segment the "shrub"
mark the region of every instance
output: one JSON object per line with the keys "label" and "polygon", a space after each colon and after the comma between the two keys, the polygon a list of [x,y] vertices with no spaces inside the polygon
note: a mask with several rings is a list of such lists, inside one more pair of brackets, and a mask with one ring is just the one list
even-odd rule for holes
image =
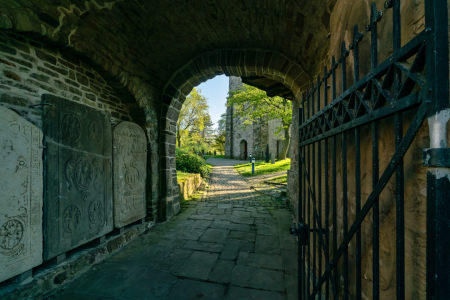
{"label": "shrub", "polygon": [[183,172],[194,173],[200,174],[203,177],[207,177],[211,170],[210,168],[202,158],[195,154],[190,153],[177,149],[176,154],[176,169]]}

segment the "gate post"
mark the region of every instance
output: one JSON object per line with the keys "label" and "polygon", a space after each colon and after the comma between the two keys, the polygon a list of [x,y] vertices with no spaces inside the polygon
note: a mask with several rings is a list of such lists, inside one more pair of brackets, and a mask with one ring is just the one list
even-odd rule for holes
{"label": "gate post", "polygon": [[448,155],[450,150],[447,146],[447,123],[450,117],[449,102],[449,68],[448,29],[447,1],[439,0],[426,0],[425,5],[425,20],[426,30],[433,32],[433,37],[428,40],[426,47],[427,75],[429,98],[431,100],[428,118],[430,133],[430,149],[423,149],[424,158],[423,162],[427,168],[427,241],[426,267],[427,300],[447,299],[450,293],[450,256],[448,252],[450,244],[450,203],[449,199],[450,187],[450,160]]}

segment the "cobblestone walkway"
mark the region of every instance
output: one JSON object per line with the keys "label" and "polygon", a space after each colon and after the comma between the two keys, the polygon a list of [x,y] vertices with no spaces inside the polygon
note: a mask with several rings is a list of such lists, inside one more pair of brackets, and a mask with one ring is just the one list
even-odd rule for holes
{"label": "cobblestone walkway", "polygon": [[104,263],[94,266],[57,295],[55,299],[85,299],[164,299],[168,300],[191,299],[254,299],[262,300],[297,299],[297,245],[295,239],[287,232],[292,223],[291,215],[282,203],[269,196],[255,193],[237,173],[232,166],[236,161],[217,159],[209,163],[215,165],[209,186],[203,194],[201,201],[189,201],[183,208],[182,212],[171,220],[155,226],[153,230],[137,238]]}

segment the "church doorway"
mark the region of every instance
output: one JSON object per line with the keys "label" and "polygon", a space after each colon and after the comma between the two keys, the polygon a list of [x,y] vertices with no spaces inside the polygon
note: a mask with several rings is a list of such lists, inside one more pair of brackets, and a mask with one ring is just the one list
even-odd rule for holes
{"label": "church doorway", "polygon": [[247,141],[245,140],[241,140],[240,145],[240,159],[242,160],[246,160],[248,156],[247,153]]}

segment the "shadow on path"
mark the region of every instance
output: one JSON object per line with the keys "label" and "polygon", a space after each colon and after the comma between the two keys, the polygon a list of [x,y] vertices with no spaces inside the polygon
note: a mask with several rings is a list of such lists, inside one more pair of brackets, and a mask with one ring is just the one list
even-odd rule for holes
{"label": "shadow on path", "polygon": [[245,181],[237,173],[232,166],[240,161],[221,159],[208,159],[208,162],[217,166],[213,168],[210,185],[200,201],[190,201],[184,204],[181,213],[167,222],[158,224],[150,231],[140,236],[104,262],[93,267],[51,298],[68,300],[73,299],[91,300],[96,299],[165,299],[169,300],[192,299],[256,299],[260,300],[297,299],[297,244],[293,236],[289,235],[288,230],[292,223],[291,215],[283,203],[271,197],[253,192]]}

